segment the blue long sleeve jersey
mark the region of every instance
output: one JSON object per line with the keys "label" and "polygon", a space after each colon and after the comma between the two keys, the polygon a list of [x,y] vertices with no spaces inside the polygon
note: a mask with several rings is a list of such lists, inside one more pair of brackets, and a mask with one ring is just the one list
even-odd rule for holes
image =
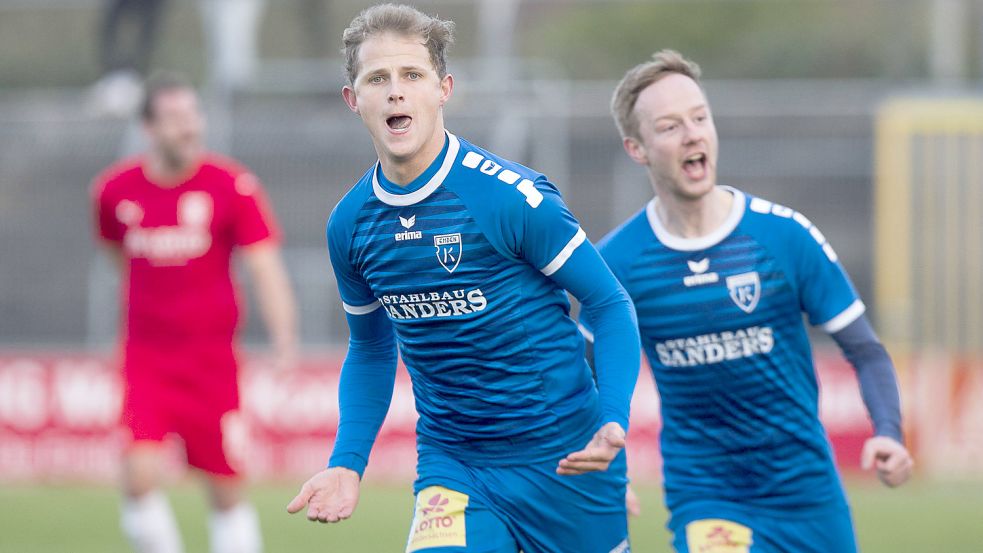
{"label": "blue long sleeve jersey", "polygon": [[[543,175],[489,153],[449,133],[442,152],[422,175],[403,188],[387,182],[377,162],[332,211],[327,230],[329,253],[352,334],[339,388],[341,419],[329,466],[343,466],[362,473],[392,395],[397,347],[410,374],[418,414],[417,435],[418,449],[437,448],[463,461],[505,465],[556,459],[583,447],[601,424],[615,421],[627,430],[630,401],[640,361],[640,343],[632,304],[550,182]],[[597,384],[584,357],[584,341],[569,313],[570,305],[564,289],[571,291],[595,323]]]}
{"label": "blue long sleeve jersey", "polygon": [[[598,244],[602,254],[635,303],[642,342],[661,396],[664,425],[661,435],[667,505],[672,510],[686,502],[710,498],[724,499],[764,508],[785,509],[845,501],[826,435],[818,417],[818,387],[803,315],[836,337],[858,369],[877,432],[900,439],[900,414],[893,368],[864,320],[864,306],[824,235],[801,212],[725,187],[734,197],[732,212],[718,231],[697,240],[672,235],[660,224],[654,200]],[[590,320],[582,320],[589,335]]]}

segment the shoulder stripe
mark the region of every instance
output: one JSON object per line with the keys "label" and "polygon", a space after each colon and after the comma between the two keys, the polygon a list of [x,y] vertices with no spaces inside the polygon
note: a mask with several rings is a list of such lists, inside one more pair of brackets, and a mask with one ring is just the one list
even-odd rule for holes
{"label": "shoulder stripe", "polygon": [[586,232],[580,226],[574,236],[557,255],[553,260],[540,270],[544,275],[549,276],[553,274],[560,269],[571,256],[576,249],[586,240]]}
{"label": "shoulder stripe", "polygon": [[865,313],[866,308],[863,302],[858,299],[843,311],[822,325],[823,330],[830,334],[835,333],[845,328],[856,320]]}
{"label": "shoulder stripe", "polygon": [[348,314],[355,315],[365,315],[370,313],[381,307],[381,302],[377,300],[369,304],[360,306],[353,306],[343,302],[343,308]]}

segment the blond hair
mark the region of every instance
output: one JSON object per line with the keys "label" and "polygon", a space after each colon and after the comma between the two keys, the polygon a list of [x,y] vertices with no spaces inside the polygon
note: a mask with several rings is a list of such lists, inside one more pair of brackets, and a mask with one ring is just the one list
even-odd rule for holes
{"label": "blond hair", "polygon": [[422,38],[429,53],[432,64],[441,80],[447,74],[445,54],[448,48],[453,42],[454,23],[430,16],[410,6],[387,3],[367,8],[354,18],[343,34],[344,53],[346,62],[346,72],[349,83],[353,85],[358,72],[358,52],[362,43],[372,36],[389,32],[404,36]]}
{"label": "blond hair", "polygon": [[701,73],[700,67],[695,63],[683,57],[679,52],[669,49],[664,49],[653,54],[651,60],[634,67],[627,72],[616,87],[611,102],[611,111],[620,133],[623,138],[640,138],[638,121],[634,113],[634,108],[639,96],[647,87],[671,74],[681,74],[691,78],[698,84]]}

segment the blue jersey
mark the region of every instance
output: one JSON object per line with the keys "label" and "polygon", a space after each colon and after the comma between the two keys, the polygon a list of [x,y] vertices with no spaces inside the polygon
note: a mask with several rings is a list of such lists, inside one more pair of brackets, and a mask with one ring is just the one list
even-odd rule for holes
{"label": "blue jersey", "polygon": [[[604,406],[584,357],[584,342],[569,314],[570,305],[565,292],[553,279],[576,253],[588,248],[618,294],[623,298],[624,319],[632,324],[630,302],[607,270],[577,222],[564,205],[556,188],[540,173],[500,158],[448,133],[443,151],[426,172],[403,188],[387,182],[378,163],[365,174],[333,211],[328,227],[329,249],[344,307],[350,317],[385,310],[411,378],[419,418],[417,433],[420,450],[433,446],[463,461],[505,465],[561,457],[584,446],[604,418]],[[634,379],[626,370],[626,387],[608,419],[627,425],[627,405]]]}
{"label": "blue jersey", "polygon": [[656,199],[599,243],[600,252],[635,303],[642,342],[660,392],[664,425],[661,435],[667,505],[671,510],[689,500],[718,499],[767,508],[803,507],[845,501],[827,438],[818,416],[818,388],[803,314],[829,332],[837,332],[862,315],[865,309],[827,240],[807,218],[792,209],[724,187],[734,195],[733,210],[720,229],[701,239],[685,239],[669,234],[655,214]]}

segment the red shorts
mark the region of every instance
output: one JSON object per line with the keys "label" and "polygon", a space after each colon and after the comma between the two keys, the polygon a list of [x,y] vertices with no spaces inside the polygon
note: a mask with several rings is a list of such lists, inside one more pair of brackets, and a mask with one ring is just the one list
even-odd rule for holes
{"label": "red shorts", "polygon": [[176,349],[142,344],[126,344],[123,370],[125,389],[121,421],[129,430],[133,441],[162,441],[167,434],[174,433],[184,440],[188,465],[214,474],[235,475],[247,434],[246,429],[238,413],[239,404],[236,357],[231,343],[184,346]]}

